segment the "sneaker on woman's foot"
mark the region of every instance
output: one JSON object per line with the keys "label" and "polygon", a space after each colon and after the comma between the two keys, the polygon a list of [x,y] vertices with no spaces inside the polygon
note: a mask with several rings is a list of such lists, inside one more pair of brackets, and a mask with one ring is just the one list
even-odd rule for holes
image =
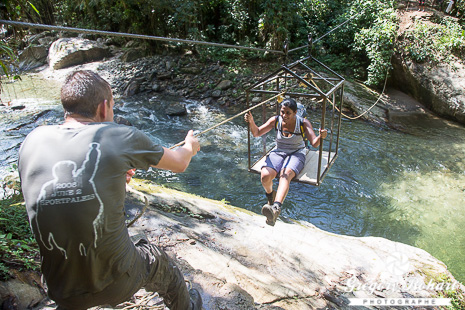
{"label": "sneaker on woman's foot", "polygon": [[262,207],[262,213],[266,218],[266,224],[271,225],[269,226],[274,226],[276,221],[279,216],[281,212],[281,209],[278,203],[274,203],[272,206],[267,204]]}
{"label": "sneaker on woman's foot", "polygon": [[191,310],[201,310],[202,308],[202,301],[200,293],[195,289],[190,289],[189,292],[191,304]]}

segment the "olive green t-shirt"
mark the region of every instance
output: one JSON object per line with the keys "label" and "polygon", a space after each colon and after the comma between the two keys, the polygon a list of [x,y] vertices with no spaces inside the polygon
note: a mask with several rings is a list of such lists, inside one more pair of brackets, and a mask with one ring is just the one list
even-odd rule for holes
{"label": "olive green t-shirt", "polygon": [[150,165],[157,165],[163,155],[163,148],[155,144],[143,133],[135,128],[113,123],[93,123],[77,128],[67,128],[63,126],[44,126],[36,128],[27,136],[20,149],[19,156],[19,172],[31,228],[39,245],[42,258],[42,272],[45,278],[51,298],[63,298],[101,291],[141,259],[129,237],[125,222],[124,208],[126,177],[126,173],[130,168],[148,169]]}

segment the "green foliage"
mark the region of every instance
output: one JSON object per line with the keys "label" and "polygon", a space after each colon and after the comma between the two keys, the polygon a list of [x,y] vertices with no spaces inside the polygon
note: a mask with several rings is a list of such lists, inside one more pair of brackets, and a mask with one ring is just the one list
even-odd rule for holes
{"label": "green foliage", "polygon": [[[44,18],[52,14],[60,24],[67,26],[165,37],[178,38],[282,50],[288,41],[289,50],[306,45],[310,36],[315,42],[312,53],[332,68],[363,80],[370,86],[381,86],[390,68],[390,59],[394,48],[397,31],[396,9],[398,0],[381,1],[377,0],[197,0],[67,0],[60,1],[38,0],[33,3],[23,0],[5,0],[9,18],[15,20]],[[438,26],[417,20],[418,28],[415,32],[407,34],[403,48],[415,61],[447,61],[448,54],[463,58],[463,32],[465,1],[457,0],[451,15],[458,17],[458,21],[444,19]],[[214,59],[233,67],[239,67],[242,60],[249,57],[263,59],[264,55],[259,52],[234,51],[227,49],[194,46],[200,57]],[[149,47],[159,51],[175,44],[158,41],[144,41]],[[307,55],[307,49],[301,49],[289,55],[288,61]],[[54,12],[50,14],[50,6]],[[184,47],[184,43],[177,46]]]}
{"label": "green foliage", "polygon": [[23,203],[23,197],[19,194],[13,194],[8,197],[0,201],[0,264],[0,279],[7,280],[10,276],[8,270],[12,267],[22,269],[39,270],[38,255],[38,247],[29,227],[27,215],[25,207]]}
{"label": "green foliage", "polygon": [[453,310],[461,310],[465,309],[465,292],[464,292],[459,288],[455,290],[447,290],[440,293],[438,297],[443,298],[450,298],[451,300],[451,305],[446,307],[442,307],[442,309]]}
{"label": "green foliage", "polygon": [[405,39],[401,44],[408,56],[415,61],[420,63],[425,62],[437,63],[444,62],[450,62],[453,56],[463,59],[465,52],[465,31],[456,20],[448,18],[439,20],[439,23],[431,23],[421,20],[416,20],[414,29],[405,34]]}
{"label": "green foliage", "polygon": [[[2,70],[2,73],[9,77],[10,72],[9,65],[15,62],[17,58],[14,52],[4,41],[0,41],[0,58],[1,56],[0,62],[0,66]],[[0,80],[0,84],[1,86],[1,82]]]}
{"label": "green foliage", "polygon": [[[461,25],[465,25],[465,2],[462,0],[454,0],[454,4],[450,13],[449,12],[450,16],[457,17],[459,22]],[[448,0],[444,0],[441,8],[444,12],[447,7],[449,3],[449,1]]]}
{"label": "green foliage", "polygon": [[366,84],[373,86],[381,86],[391,68],[391,57],[393,53],[394,43],[395,38],[396,38],[398,23],[395,11],[391,8],[386,8],[378,12],[378,16],[373,22],[370,27],[360,29],[355,35],[354,50],[364,52],[369,60],[369,64],[367,68],[368,74]]}
{"label": "green foliage", "polygon": [[2,11],[2,18],[11,20],[22,21],[38,22],[42,22],[40,11],[42,9],[46,10],[46,7],[50,8],[53,7],[52,3],[48,0],[37,0],[33,2],[29,1],[21,0],[3,0],[2,3],[3,10]]}

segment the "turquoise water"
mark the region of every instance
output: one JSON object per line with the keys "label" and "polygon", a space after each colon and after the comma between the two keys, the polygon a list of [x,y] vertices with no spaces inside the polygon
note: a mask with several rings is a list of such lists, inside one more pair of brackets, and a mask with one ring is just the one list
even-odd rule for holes
{"label": "turquoise water", "polygon": [[[283,218],[305,220],[324,230],[340,234],[355,236],[378,236],[405,243],[424,249],[445,263],[458,280],[465,282],[465,235],[462,230],[465,225],[465,127],[429,116],[415,121],[402,124],[408,129],[403,132],[373,125],[367,122],[343,120],[339,156],[320,188],[292,182],[282,213]],[[202,147],[185,173],[181,174],[155,170],[137,172],[138,177],[146,178],[167,186],[213,199],[228,201],[233,205],[259,213],[265,199],[258,175],[247,172],[247,128],[240,117],[199,137]],[[184,117],[169,117],[146,98],[127,101],[116,100],[116,114],[124,117],[151,136],[153,140],[167,147],[182,141],[189,128],[201,131],[239,112],[235,110],[227,111],[195,102],[188,102],[189,115]],[[31,123],[16,130],[7,131],[20,123],[25,123],[40,111],[50,110],[36,121],[40,124],[61,122],[63,114],[56,97],[42,98],[38,95],[34,99],[28,98],[11,100],[14,105],[21,101],[28,107],[18,115],[7,108],[0,109],[2,119],[0,140],[2,169],[7,169],[15,162],[18,147],[26,134],[36,125]],[[253,139],[254,146],[260,146],[260,139]]]}

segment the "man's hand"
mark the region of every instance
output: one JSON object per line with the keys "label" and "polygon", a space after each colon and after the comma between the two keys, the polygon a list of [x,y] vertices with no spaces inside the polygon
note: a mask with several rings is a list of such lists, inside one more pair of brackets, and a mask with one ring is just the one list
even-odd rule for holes
{"label": "man's hand", "polygon": [[127,171],[126,176],[126,183],[129,184],[129,182],[130,182],[132,178],[135,173],[136,169],[134,168],[135,169],[131,169]]}
{"label": "man's hand", "polygon": [[185,141],[185,145],[192,148],[192,156],[195,156],[200,149],[200,144],[198,140],[194,135],[193,130],[189,130],[188,134],[186,136]]}

